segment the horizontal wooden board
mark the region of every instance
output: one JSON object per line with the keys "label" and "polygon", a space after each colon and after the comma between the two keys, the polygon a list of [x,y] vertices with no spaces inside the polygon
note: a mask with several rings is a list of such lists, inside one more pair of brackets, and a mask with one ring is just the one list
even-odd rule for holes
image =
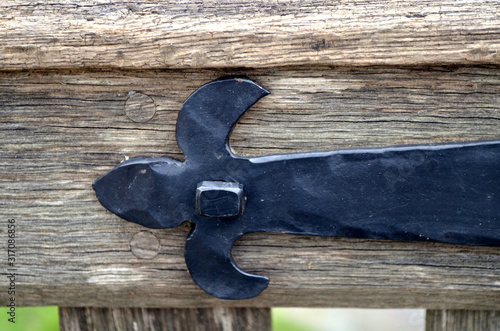
{"label": "horizontal wooden board", "polygon": [[0,6],[0,70],[72,68],[119,68],[123,69],[180,68],[266,67],[292,65],[354,65],[477,64],[500,64],[500,3],[495,0],[439,0],[433,1],[401,0],[321,1],[317,0],[263,1],[242,0],[222,1],[189,1],[127,0],[118,2],[65,0],[56,2],[3,0]]}
{"label": "horizontal wooden board", "polygon": [[[0,73],[0,168],[0,246],[4,256],[0,273],[2,285],[7,283],[7,219],[16,219],[17,302],[21,305],[41,305],[117,307],[301,306],[364,307],[417,307],[459,309],[498,309],[500,305],[500,248],[470,247],[431,243],[409,243],[269,234],[249,234],[238,242],[232,254],[243,270],[271,277],[270,287],[258,298],[241,301],[223,301],[207,295],[192,282],[183,259],[184,243],[189,230],[188,224],[172,230],[149,230],[121,219],[105,210],[96,200],[91,183],[125,159],[141,155],[183,157],[176,143],[174,133],[176,118],[183,101],[199,86],[219,76],[244,73],[272,92],[242,117],[232,134],[231,145],[238,154],[247,155],[403,144],[500,138],[500,69],[484,67],[459,68],[449,67],[415,68],[335,68],[324,67],[241,71],[223,70],[184,71],[34,72]],[[6,289],[0,292],[0,304],[7,304],[9,296]]]}

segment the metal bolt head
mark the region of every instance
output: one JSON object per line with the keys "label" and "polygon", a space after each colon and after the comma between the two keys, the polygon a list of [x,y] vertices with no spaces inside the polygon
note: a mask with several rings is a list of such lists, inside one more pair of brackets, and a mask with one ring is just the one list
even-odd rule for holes
{"label": "metal bolt head", "polygon": [[243,185],[238,183],[219,181],[203,181],[198,183],[196,191],[196,214],[200,216],[219,218],[232,218],[240,216],[243,212],[244,202]]}

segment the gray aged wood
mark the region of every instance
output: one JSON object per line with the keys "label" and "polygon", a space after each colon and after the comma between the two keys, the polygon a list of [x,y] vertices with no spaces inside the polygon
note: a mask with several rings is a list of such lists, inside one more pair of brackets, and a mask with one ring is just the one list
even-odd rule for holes
{"label": "gray aged wood", "polygon": [[59,312],[60,318],[60,331],[90,331],[95,330],[118,331],[143,331],[147,330],[158,331],[271,331],[271,322],[270,309],[262,308],[227,308],[183,309],[121,308],[60,308]]}
{"label": "gray aged wood", "polygon": [[[238,265],[247,271],[271,277],[269,289],[255,299],[235,302],[216,299],[206,294],[195,285],[188,274],[183,257],[185,239],[189,231],[188,223],[173,230],[149,230],[159,241],[158,255],[149,258],[155,247],[142,245],[136,234],[148,229],[125,221],[106,211],[96,199],[90,183],[125,159],[141,155],[182,157],[174,136],[176,118],[183,101],[200,85],[222,75],[244,73],[273,92],[245,114],[233,132],[231,143],[237,154],[248,155],[355,147],[500,138],[500,69],[493,67],[459,67],[403,68],[380,67],[358,68],[301,67],[263,70],[138,71],[57,71],[0,72],[0,167],[1,234],[5,233],[7,218],[16,218],[17,229],[19,289],[16,300],[22,305],[48,305],[92,307],[244,307],[295,306],[352,307],[423,307],[439,309],[498,309],[500,305],[500,248],[459,246],[431,243],[407,243],[367,240],[354,240],[273,234],[249,234],[238,242],[233,252]],[[136,92],[154,100],[156,115],[145,123],[132,121],[125,113],[128,98]],[[7,291],[0,291],[0,303],[7,304]],[[6,240],[0,240],[0,248],[5,252]]]}
{"label": "gray aged wood", "polygon": [[464,310],[451,311],[447,310],[428,310],[426,313],[426,331],[496,331],[500,330],[500,311],[486,311]]}
{"label": "gray aged wood", "polygon": [[423,1],[409,0],[393,1],[389,0],[331,1],[310,0],[270,1],[237,0],[227,1],[188,1],[128,0],[116,2],[102,1],[30,1],[3,0],[0,6],[0,70],[84,68],[122,68],[135,69],[158,68],[182,68],[267,67],[291,65],[404,65],[427,64],[500,64],[500,3],[495,0],[429,0]]}

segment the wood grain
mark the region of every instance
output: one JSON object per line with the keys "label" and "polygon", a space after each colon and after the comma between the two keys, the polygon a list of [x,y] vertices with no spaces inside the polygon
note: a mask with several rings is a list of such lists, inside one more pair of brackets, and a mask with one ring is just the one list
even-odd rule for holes
{"label": "wood grain", "polygon": [[428,310],[426,313],[426,331],[496,331],[500,330],[500,311],[484,311],[462,310],[453,311],[443,310]]}
{"label": "wood grain", "polygon": [[121,308],[60,308],[59,312],[60,318],[60,331],[88,331],[97,330],[120,331],[137,331],[141,330],[164,331],[271,331],[271,323],[270,309],[262,308],[227,308],[183,309]]}
{"label": "wood grain", "polygon": [[4,0],[0,5],[0,70],[90,68],[152,69],[161,68],[248,68],[299,65],[339,65],[350,66],[373,65],[462,64],[500,64],[500,2],[493,0],[441,0],[433,1],[399,0],[322,1],[318,0],[257,1],[245,0],[220,1],[206,0],[192,1],[128,0],[116,2],[87,0],[83,1],[32,2],[13,0]]}
{"label": "wood grain", "polygon": [[[233,254],[242,270],[271,277],[270,286],[260,297],[243,301],[223,301],[207,295],[195,285],[188,274],[183,257],[185,239],[189,231],[188,223],[173,230],[149,230],[159,241],[159,253],[152,258],[140,258],[152,248],[134,253],[138,233],[147,229],[125,221],[106,211],[98,202],[91,187],[93,181],[127,158],[141,155],[182,157],[174,136],[175,120],[183,101],[202,84],[223,75],[244,73],[272,92],[245,114],[233,132],[230,144],[238,154],[248,155],[355,147],[500,138],[500,70],[494,67],[368,68],[336,68],[323,67],[246,70],[64,72],[42,71],[0,73],[0,167],[1,236],[5,235],[7,218],[16,218],[18,251],[18,290],[16,299],[20,305],[48,305],[92,307],[227,307],[314,306],[347,307],[423,307],[439,309],[498,309],[500,305],[500,249],[490,247],[470,247],[431,243],[407,243],[269,234],[249,234],[236,244]],[[127,99],[136,92],[154,100],[156,115],[145,123],[131,121],[125,113]],[[7,304],[7,291],[0,291],[0,303]],[[1,251],[6,253],[6,240],[0,240]]]}

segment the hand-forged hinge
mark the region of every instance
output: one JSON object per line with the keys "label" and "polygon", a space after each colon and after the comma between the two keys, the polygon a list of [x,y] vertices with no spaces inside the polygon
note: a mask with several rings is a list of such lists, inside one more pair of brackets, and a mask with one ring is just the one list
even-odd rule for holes
{"label": "hand-forged hinge", "polygon": [[173,228],[187,220],[195,224],[186,242],[185,260],[195,282],[209,294],[225,299],[245,299],[255,297],[267,287],[269,278],[246,273],[237,267],[231,255],[231,248],[236,240],[249,232],[263,232],[408,241],[433,241],[455,244],[500,246],[500,141],[484,141],[448,144],[416,145],[366,149],[353,149],[247,158],[234,155],[228,146],[228,137],[233,127],[244,112],[269,92],[252,81],[244,78],[225,78],[208,83],[197,90],[186,100],[179,114],[176,130],[177,143],[187,157],[184,163],[168,157],[139,157],[126,161],[95,181],[94,186],[98,199],[105,208],[127,220],[151,228]]}

